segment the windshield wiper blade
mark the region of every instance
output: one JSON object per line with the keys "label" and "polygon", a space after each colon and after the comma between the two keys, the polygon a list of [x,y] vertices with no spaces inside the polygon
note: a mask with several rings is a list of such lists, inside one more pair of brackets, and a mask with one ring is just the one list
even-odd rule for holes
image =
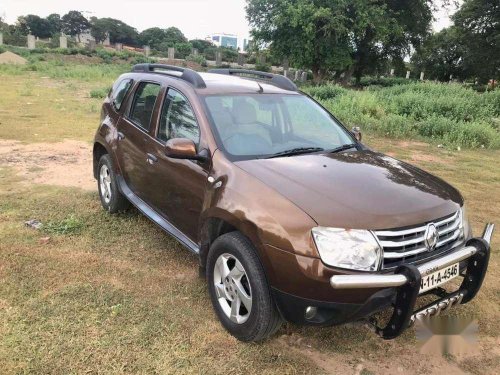
{"label": "windshield wiper blade", "polygon": [[355,148],[358,146],[355,144],[345,144],[341,146],[340,146],[329,151],[331,153],[337,153],[343,151],[349,150],[350,149]]}
{"label": "windshield wiper blade", "polygon": [[324,151],[324,149],[319,147],[303,147],[299,148],[296,148],[279,152],[272,155],[267,158],[272,158],[286,156],[290,156],[297,155],[314,152]]}

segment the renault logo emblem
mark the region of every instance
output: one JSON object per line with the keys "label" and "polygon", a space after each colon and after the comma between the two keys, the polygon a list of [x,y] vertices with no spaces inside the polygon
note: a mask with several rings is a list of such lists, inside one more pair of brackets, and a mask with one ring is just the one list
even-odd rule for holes
{"label": "renault logo emblem", "polygon": [[425,245],[428,251],[430,251],[434,250],[438,242],[439,233],[438,233],[437,229],[434,224],[433,225],[432,223],[427,226],[424,238]]}

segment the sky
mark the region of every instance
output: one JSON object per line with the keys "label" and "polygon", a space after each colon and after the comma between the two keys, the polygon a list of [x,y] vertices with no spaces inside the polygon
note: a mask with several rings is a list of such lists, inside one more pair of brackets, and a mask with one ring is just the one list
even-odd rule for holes
{"label": "sky", "polygon": [[14,23],[19,15],[33,14],[45,17],[52,13],[64,14],[71,10],[79,10],[88,18],[94,16],[99,18],[110,17],[121,20],[141,31],[151,27],[158,27],[165,28],[173,26],[178,27],[189,39],[204,38],[209,34],[223,32],[245,37],[249,37],[249,27],[245,17],[245,0],[86,0],[77,2],[68,0],[0,0],[0,16],[10,24]]}
{"label": "sky", "polygon": [[[67,0],[0,0],[0,17],[4,18],[8,24],[13,24],[19,15],[34,14],[45,17],[52,13],[64,14],[71,10],[80,10],[88,18],[94,16],[99,18],[110,17],[121,20],[141,31],[147,28],[154,27],[166,28],[172,26],[178,27],[185,34],[188,39],[203,38],[210,34],[223,32],[230,34],[235,34],[243,38],[248,38],[250,29],[245,17],[245,0],[87,0],[79,2]],[[441,11],[435,14],[437,19],[432,28],[437,31],[450,25],[449,14],[445,11]]]}

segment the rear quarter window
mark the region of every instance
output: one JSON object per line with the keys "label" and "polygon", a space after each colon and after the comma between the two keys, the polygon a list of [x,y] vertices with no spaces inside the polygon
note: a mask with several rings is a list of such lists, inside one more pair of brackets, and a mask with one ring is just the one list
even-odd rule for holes
{"label": "rear quarter window", "polygon": [[119,111],[126,96],[132,85],[133,81],[132,79],[124,79],[116,84],[111,93],[110,92],[110,97],[112,104],[117,111]]}

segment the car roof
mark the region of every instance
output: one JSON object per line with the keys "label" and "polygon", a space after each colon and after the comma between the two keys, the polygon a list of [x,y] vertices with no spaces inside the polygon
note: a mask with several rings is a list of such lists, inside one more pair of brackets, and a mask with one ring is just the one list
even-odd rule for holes
{"label": "car roof", "polygon": [[197,92],[201,94],[240,94],[249,93],[247,94],[258,93],[286,94],[297,95],[297,91],[286,90],[263,80],[258,80],[245,77],[227,75],[211,73],[199,73],[205,82],[207,88],[201,89],[197,89]]}
{"label": "car roof", "polygon": [[[263,72],[249,71],[230,69],[215,70],[207,73],[201,72],[196,72],[185,68],[151,64],[141,64],[135,66],[133,72],[124,74],[121,78],[131,78],[136,80],[155,81],[166,85],[170,84],[174,81],[180,86],[187,90],[191,89],[200,95],[247,94],[263,93],[268,94],[277,94],[300,95],[293,83],[285,77]],[[163,70],[169,68],[173,70]]]}

